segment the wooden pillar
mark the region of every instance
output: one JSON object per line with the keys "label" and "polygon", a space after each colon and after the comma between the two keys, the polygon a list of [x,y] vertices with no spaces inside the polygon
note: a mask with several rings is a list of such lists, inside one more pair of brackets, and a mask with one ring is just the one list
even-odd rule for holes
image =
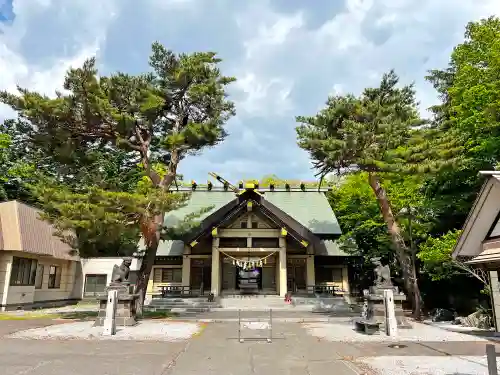
{"label": "wooden pillar", "polygon": [[279,253],[279,263],[278,261],[279,266],[278,270],[279,280],[279,294],[281,297],[285,297],[287,293],[287,268],[286,245],[286,241],[285,237],[279,237],[279,244],[280,248]]}
{"label": "wooden pillar", "polygon": [[492,306],[494,321],[494,326],[497,333],[500,329],[500,284],[498,276],[498,272],[496,271],[489,271],[489,275],[490,281]]}
{"label": "wooden pillar", "polygon": [[191,259],[188,255],[184,255],[183,259],[182,270],[182,287],[186,287],[190,286],[190,279],[191,263]]}
{"label": "wooden pillar", "polygon": [[[310,243],[307,248],[306,272],[306,279],[307,287],[310,287],[315,285],[315,274],[314,251],[313,247]],[[308,290],[308,292],[313,292],[313,290]]]}
{"label": "wooden pillar", "polygon": [[220,261],[219,242],[219,238],[213,238],[212,251],[212,256],[211,279],[211,292],[214,296],[218,296],[220,292]]}

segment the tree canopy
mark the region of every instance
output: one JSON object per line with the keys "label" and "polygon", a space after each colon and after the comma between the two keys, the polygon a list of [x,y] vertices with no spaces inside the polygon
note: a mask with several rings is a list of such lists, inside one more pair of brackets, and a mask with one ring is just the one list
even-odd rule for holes
{"label": "tree canopy", "polygon": [[[42,180],[44,185],[33,188],[49,219],[63,232],[70,228],[86,232],[82,236],[99,237],[117,235],[133,221],[140,230],[146,247],[136,289],[143,297],[158,245],[164,231],[163,222],[164,213],[180,205],[186,199],[181,195],[168,192],[176,180],[178,165],[186,155],[195,154],[222,141],[228,135],[223,125],[235,114],[234,105],[227,97],[226,88],[235,78],[222,75],[218,66],[221,61],[214,52],[174,53],[159,43],[153,43],[149,61],[151,71],[136,75],[119,72],[108,76],[98,75],[95,58],[89,59],[81,67],[71,68],[66,75],[62,91],[51,97],[19,87],[19,95],[0,91],[0,102],[8,105],[18,113],[18,120],[13,122],[32,152],[39,156],[38,161],[50,161],[50,165],[44,172],[50,176]],[[61,189],[61,174],[63,181],[72,188]],[[136,178],[140,172],[148,179]]]}

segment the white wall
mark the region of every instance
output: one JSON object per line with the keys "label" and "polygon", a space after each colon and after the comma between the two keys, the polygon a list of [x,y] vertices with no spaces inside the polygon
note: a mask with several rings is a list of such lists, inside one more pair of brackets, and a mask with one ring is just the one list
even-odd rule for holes
{"label": "white wall", "polygon": [[[123,262],[123,258],[115,257],[101,257],[99,258],[91,258],[81,259],[83,278],[80,294],[82,297],[84,292],[85,282],[86,275],[97,274],[103,275],[103,274],[107,275],[107,284],[111,283],[111,278],[114,265],[119,265]],[[131,271],[135,271],[139,270],[141,263],[140,259],[132,258],[132,263],[130,269]]]}

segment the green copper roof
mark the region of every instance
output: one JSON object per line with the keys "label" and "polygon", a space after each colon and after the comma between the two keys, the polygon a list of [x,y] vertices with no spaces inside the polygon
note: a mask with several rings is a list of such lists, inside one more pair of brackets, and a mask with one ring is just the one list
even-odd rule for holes
{"label": "green copper roof", "polygon": [[188,215],[209,207],[213,207],[210,211],[206,212],[200,216],[197,220],[202,220],[228,203],[236,198],[236,196],[233,192],[217,191],[194,191],[191,195],[187,204],[183,207],[177,210],[169,212],[165,216],[165,227],[171,227],[176,225]]}
{"label": "green copper roof", "polygon": [[[333,211],[324,193],[313,191],[293,191],[289,192],[283,191],[275,191],[277,192],[265,191],[264,198],[300,223],[314,233],[317,234],[340,235],[341,231],[340,227]],[[196,191],[192,193],[187,205],[175,211],[169,212],[165,217],[165,225],[168,227],[175,226],[187,215],[194,212],[199,212],[201,209],[213,206],[211,210],[200,216],[199,220],[202,220],[209,215],[236,198],[236,195],[230,191],[208,191]]]}
{"label": "green copper roof", "polygon": [[166,241],[161,241],[158,247],[157,251],[156,256],[182,256],[184,251],[184,244],[182,241],[178,240],[170,240]]}
{"label": "green copper roof", "polygon": [[271,192],[265,192],[264,198],[283,211],[307,228],[314,234],[341,234],[341,229],[333,211],[324,193],[315,191]]}
{"label": "green copper roof", "polygon": [[322,245],[325,245],[324,246],[320,246],[314,250],[316,255],[329,256],[350,256],[350,254],[348,254],[340,248],[338,241],[326,240],[322,241]]}
{"label": "green copper roof", "polygon": [[[264,198],[316,234],[341,235],[341,229],[324,193],[313,191],[293,191],[289,192],[283,191],[270,192],[266,190]],[[200,216],[198,220],[202,220],[236,198],[233,192],[220,190],[210,191],[193,191],[187,204],[178,210],[167,213],[165,217],[165,226],[170,227],[174,226],[184,219],[186,215],[196,212],[208,207],[213,207],[209,211]],[[161,241],[156,256],[182,256],[184,245],[182,241]],[[316,251],[317,255],[336,256],[344,256],[349,255],[340,249],[336,241],[327,240],[322,242],[325,246],[320,246]],[[138,247],[143,248],[142,240]]]}

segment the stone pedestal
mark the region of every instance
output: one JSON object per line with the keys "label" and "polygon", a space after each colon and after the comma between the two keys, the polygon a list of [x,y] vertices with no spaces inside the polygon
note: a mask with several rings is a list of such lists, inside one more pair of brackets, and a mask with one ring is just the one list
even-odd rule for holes
{"label": "stone pedestal", "polygon": [[385,330],[385,320],[386,314],[384,304],[384,289],[389,289],[393,291],[394,312],[398,328],[411,328],[411,326],[404,315],[402,304],[406,299],[406,296],[398,291],[397,287],[388,287],[384,288],[370,287],[370,291],[364,295],[365,301],[368,305],[368,320],[380,323],[381,327]]}
{"label": "stone pedestal", "polygon": [[106,317],[106,312],[108,301],[108,292],[113,290],[117,291],[115,320],[116,326],[132,326],[137,324],[136,313],[136,302],[140,295],[130,293],[130,285],[125,283],[123,284],[110,284],[106,289],[106,293],[98,297],[99,303],[100,305],[98,315],[94,324],[94,326],[104,326],[104,322]]}

